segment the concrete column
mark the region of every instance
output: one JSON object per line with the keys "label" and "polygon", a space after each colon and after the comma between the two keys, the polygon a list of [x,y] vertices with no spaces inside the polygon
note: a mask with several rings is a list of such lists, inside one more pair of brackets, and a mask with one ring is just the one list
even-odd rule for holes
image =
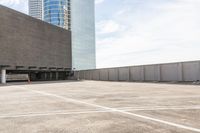
{"label": "concrete column", "polygon": [[84,81],[86,78],[85,73],[87,72],[83,71],[83,77]]}
{"label": "concrete column", "polygon": [[141,66],[141,81],[145,81],[145,66]]}
{"label": "concrete column", "polygon": [[200,82],[200,60],[199,62],[199,76],[198,77]]}
{"label": "concrete column", "polygon": [[128,67],[128,81],[131,82],[131,67]]}
{"label": "concrete column", "polygon": [[49,73],[50,75],[49,74],[50,78],[48,79],[52,80],[52,72]]}
{"label": "concrete column", "polygon": [[47,80],[47,73],[45,71],[44,75],[44,79]]}
{"label": "concrete column", "polygon": [[80,71],[81,70],[77,71],[77,80],[80,80]]}
{"label": "concrete column", "polygon": [[108,71],[108,81],[110,81],[110,74],[109,69],[107,69]]}
{"label": "concrete column", "polygon": [[161,66],[159,65],[155,65],[155,80],[157,81],[161,81]]}
{"label": "concrete column", "polygon": [[98,70],[98,74],[99,80],[97,81],[100,81],[100,70]]}
{"label": "concrete column", "polygon": [[1,83],[4,84],[6,83],[6,69],[2,68],[1,71]]}
{"label": "concrete column", "polygon": [[59,76],[59,72],[56,72],[56,80],[58,80]]}
{"label": "concrete column", "polygon": [[184,77],[183,64],[182,63],[178,63],[178,81],[184,81]]}
{"label": "concrete column", "polygon": [[120,81],[120,79],[119,68],[117,68],[117,80]]}
{"label": "concrete column", "polygon": [[92,80],[92,71],[88,71],[89,73],[89,80]]}

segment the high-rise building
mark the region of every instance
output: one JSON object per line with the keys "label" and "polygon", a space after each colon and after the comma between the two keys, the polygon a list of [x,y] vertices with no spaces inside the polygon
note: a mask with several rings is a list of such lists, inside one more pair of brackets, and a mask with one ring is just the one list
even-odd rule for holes
{"label": "high-rise building", "polygon": [[94,0],[43,0],[43,13],[44,21],[72,31],[72,67],[77,70],[89,69],[93,69],[96,67],[96,63],[95,40],[95,21]]}
{"label": "high-rise building", "polygon": [[42,10],[43,12],[43,6],[42,1],[44,0],[29,0],[29,15],[35,18],[40,19],[42,20],[43,16],[42,17],[43,13]]}
{"label": "high-rise building", "polygon": [[92,69],[96,68],[96,58],[95,31],[95,0],[72,0],[71,3],[71,20],[72,40],[72,66],[78,69]]}
{"label": "high-rise building", "polygon": [[43,6],[44,12],[44,21],[46,21],[47,22],[63,28],[70,30],[70,0],[44,0]]}

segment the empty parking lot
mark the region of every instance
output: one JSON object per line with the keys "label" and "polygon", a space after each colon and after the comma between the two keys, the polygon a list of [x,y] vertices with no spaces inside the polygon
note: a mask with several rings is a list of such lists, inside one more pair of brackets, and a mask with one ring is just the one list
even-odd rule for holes
{"label": "empty parking lot", "polygon": [[43,83],[19,85],[0,86],[0,133],[193,133],[200,132],[200,86],[196,85],[182,85],[170,84],[148,83],[133,83],[90,81],[82,81],[78,82],[65,82]]}

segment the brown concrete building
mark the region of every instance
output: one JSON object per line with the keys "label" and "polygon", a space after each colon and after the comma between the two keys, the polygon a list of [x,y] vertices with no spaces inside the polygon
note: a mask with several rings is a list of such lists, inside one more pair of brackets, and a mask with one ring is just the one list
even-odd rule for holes
{"label": "brown concrete building", "polygon": [[33,81],[37,79],[41,80],[52,79],[65,79],[67,75],[67,72],[70,72],[72,64],[71,41],[71,32],[66,30],[39,20],[5,7],[0,5],[0,67],[2,71],[2,77],[6,73],[28,73]]}

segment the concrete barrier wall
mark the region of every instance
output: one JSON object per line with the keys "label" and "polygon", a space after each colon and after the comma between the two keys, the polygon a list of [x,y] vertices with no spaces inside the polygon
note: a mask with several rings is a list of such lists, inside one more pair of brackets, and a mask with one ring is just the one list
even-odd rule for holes
{"label": "concrete barrier wall", "polygon": [[91,80],[91,76],[92,76],[90,71],[88,70],[84,72],[84,76],[86,80]]}
{"label": "concrete barrier wall", "polygon": [[161,65],[161,81],[182,81],[181,79],[181,75],[180,75],[182,70],[181,69],[181,64],[177,63],[173,63],[175,64],[167,64]]}
{"label": "concrete barrier wall", "polygon": [[100,80],[104,81],[108,81],[109,79],[108,69],[103,69],[101,70],[100,71]]}
{"label": "concrete barrier wall", "polygon": [[108,69],[109,75],[109,81],[118,81],[119,80],[118,76],[119,77],[118,75],[119,73],[117,68],[112,68],[114,69]]}
{"label": "concrete barrier wall", "polygon": [[133,67],[130,67],[130,81],[144,81],[144,67],[142,66],[137,66]]}
{"label": "concrete barrier wall", "polygon": [[182,67],[184,71],[183,72],[182,77],[183,75],[183,79],[181,80],[186,81],[193,81],[200,80],[200,62],[189,62],[191,63],[186,62],[184,63],[182,63]]}
{"label": "concrete barrier wall", "polygon": [[118,69],[119,73],[119,81],[129,81],[129,75],[130,77],[129,73],[130,75],[129,68],[130,67],[126,67],[124,68],[120,68]]}
{"label": "concrete barrier wall", "polygon": [[79,75],[80,80],[81,79],[91,80],[110,81],[163,81],[161,82],[168,81],[178,81],[182,82],[193,81],[199,81],[200,79],[200,61],[193,61],[189,62],[180,62],[176,63],[160,64],[151,65],[135,66],[126,67],[114,68],[107,68],[103,69],[89,70],[81,71],[77,74],[75,74],[75,76]]}
{"label": "concrete barrier wall", "polygon": [[100,74],[99,70],[93,70],[92,73],[92,80],[100,80]]}
{"label": "concrete barrier wall", "polygon": [[144,66],[144,80],[147,81],[159,81],[161,80],[157,77],[161,77],[158,75],[160,75],[159,70],[159,66],[157,65],[150,65],[148,66]]}
{"label": "concrete barrier wall", "polygon": [[76,74],[77,77],[78,75],[80,79],[84,79],[84,71],[80,71],[80,72]]}

